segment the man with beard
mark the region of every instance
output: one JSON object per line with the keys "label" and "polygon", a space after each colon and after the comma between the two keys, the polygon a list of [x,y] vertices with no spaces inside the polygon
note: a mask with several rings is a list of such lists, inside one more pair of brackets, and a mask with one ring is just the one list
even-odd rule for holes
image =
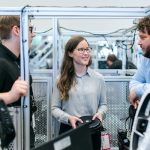
{"label": "man with beard", "polygon": [[138,43],[142,49],[143,53],[142,60],[140,66],[139,66],[137,71],[130,82],[129,89],[130,87],[130,92],[129,99],[130,103],[136,108],[137,108],[139,101],[142,95],[147,88],[150,83],[150,16],[145,16],[147,17],[142,18],[139,22],[137,26],[137,28],[139,32],[139,41]]}

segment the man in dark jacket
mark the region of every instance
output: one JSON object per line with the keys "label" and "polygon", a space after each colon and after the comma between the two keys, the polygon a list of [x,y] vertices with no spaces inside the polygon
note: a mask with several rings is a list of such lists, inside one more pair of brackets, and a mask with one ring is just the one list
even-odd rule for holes
{"label": "man in dark jacket", "polygon": [[[109,70],[110,69],[122,69],[122,61],[117,58],[114,54],[109,54],[107,58],[107,62]],[[132,62],[128,61],[126,63],[126,69],[137,69],[137,68]]]}

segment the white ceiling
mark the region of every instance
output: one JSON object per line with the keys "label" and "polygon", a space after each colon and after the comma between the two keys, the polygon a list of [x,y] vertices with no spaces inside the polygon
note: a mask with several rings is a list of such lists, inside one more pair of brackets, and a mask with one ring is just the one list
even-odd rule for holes
{"label": "white ceiling", "polygon": [[150,0],[40,0],[11,0],[0,0],[0,6],[3,7],[3,6],[5,7],[16,6],[14,7],[21,6],[29,5],[36,6],[52,6],[73,7],[77,7],[77,6],[81,7],[85,6],[90,7],[103,7],[101,6],[107,7],[111,6],[118,7],[145,7],[150,6]]}

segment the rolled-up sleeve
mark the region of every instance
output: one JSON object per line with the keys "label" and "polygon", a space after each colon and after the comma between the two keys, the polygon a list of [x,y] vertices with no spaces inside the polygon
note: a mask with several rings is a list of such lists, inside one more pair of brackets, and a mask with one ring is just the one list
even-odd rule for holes
{"label": "rolled-up sleeve", "polygon": [[103,77],[102,78],[100,81],[100,96],[99,103],[98,112],[100,112],[103,116],[103,118],[105,118],[107,110],[107,106],[106,91],[106,84]]}
{"label": "rolled-up sleeve", "polygon": [[132,78],[129,84],[129,89],[131,90],[135,90],[137,96],[141,97],[142,96],[144,92],[150,84],[150,66],[149,68],[150,64],[150,59],[144,58],[143,58],[141,62],[141,64],[135,74]]}

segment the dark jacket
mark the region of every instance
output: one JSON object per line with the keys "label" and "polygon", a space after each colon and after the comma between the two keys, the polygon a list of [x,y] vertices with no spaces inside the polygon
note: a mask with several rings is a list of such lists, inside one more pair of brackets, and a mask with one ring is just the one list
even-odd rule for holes
{"label": "dark jacket", "polygon": [[[109,66],[109,69],[122,69],[122,61],[120,60],[116,60],[116,62],[115,60],[111,66]],[[137,69],[137,68],[132,62],[128,61],[127,61],[126,65],[126,69]]]}

